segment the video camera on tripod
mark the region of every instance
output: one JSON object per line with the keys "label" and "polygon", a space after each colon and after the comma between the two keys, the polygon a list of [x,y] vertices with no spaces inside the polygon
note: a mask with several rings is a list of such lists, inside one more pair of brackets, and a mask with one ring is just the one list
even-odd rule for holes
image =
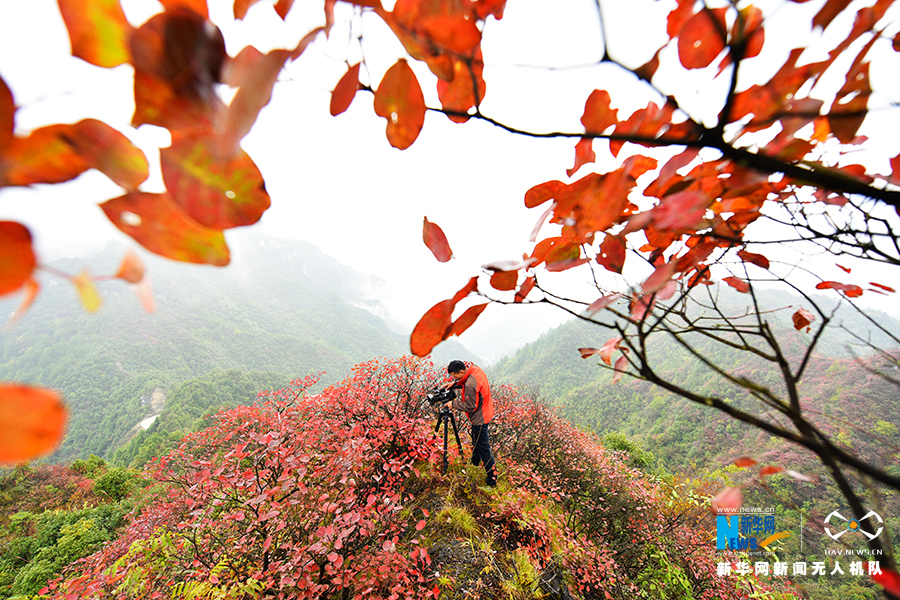
{"label": "video camera on tripod", "polygon": [[463,452],[454,415],[449,409],[443,406],[448,402],[453,400],[456,396],[456,391],[452,388],[441,388],[426,392],[425,397],[431,406],[441,405],[441,409],[438,415],[438,420],[435,429],[436,434],[443,423],[443,450],[442,473],[446,473],[447,467],[448,431],[448,422],[452,427],[461,458],[463,456]]}

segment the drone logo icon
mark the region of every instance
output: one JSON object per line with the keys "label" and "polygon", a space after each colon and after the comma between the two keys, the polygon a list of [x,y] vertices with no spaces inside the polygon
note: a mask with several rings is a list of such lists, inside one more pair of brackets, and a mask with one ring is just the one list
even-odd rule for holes
{"label": "drone logo icon", "polygon": [[[834,540],[838,540],[840,537],[849,532],[857,532],[861,533],[871,540],[879,536],[883,529],[883,520],[881,516],[875,512],[870,510],[862,519],[848,519],[841,515],[838,511],[834,511],[828,515],[825,521],[826,525],[831,525],[832,518],[838,519],[844,522],[843,528],[834,533],[827,527],[824,528],[826,534]],[[861,522],[874,516],[880,524],[873,535],[862,529]]]}

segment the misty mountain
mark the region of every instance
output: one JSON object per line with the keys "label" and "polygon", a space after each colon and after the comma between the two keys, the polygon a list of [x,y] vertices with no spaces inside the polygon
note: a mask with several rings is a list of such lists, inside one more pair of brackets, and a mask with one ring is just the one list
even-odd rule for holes
{"label": "misty mountain", "polygon": [[[309,243],[271,238],[255,232],[241,232],[239,251],[233,252],[233,264],[222,268],[175,263],[143,252],[157,307],[152,315],[144,311],[128,284],[118,280],[97,282],[104,306],[94,314],[84,311],[70,282],[59,273],[74,275],[87,268],[93,276],[116,273],[126,247],[110,243],[94,258],[55,260],[38,274],[42,289],[34,305],[17,325],[0,333],[0,379],[50,386],[62,391],[70,410],[68,434],[52,460],[69,460],[91,454],[110,456],[139,421],[158,413],[161,398],[185,381],[220,369],[267,373],[269,381],[283,381],[321,372],[320,387],[343,379],[354,364],[379,356],[394,357],[408,353],[408,336],[391,330],[377,314],[380,305],[369,297],[380,281],[339,263]],[[432,359],[439,363],[454,359],[479,360],[454,340],[437,347]],[[16,296],[0,302],[0,314],[11,315],[20,300]]]}

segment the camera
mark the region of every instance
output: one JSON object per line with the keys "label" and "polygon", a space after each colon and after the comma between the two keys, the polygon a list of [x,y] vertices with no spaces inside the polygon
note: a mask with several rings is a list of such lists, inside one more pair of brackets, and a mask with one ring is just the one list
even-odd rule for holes
{"label": "camera", "polygon": [[426,398],[432,406],[445,403],[454,399],[456,395],[455,389],[436,389],[426,392]]}

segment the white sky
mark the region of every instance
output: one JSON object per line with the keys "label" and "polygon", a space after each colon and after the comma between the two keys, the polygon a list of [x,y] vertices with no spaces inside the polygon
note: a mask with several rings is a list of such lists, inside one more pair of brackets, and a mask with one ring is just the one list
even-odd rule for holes
{"label": "white sky", "polygon": [[[532,247],[526,242],[540,211],[527,211],[522,204],[525,190],[549,179],[563,179],[574,158],[574,139],[541,140],[511,135],[484,123],[457,124],[430,112],[418,140],[405,152],[391,148],[384,136],[384,120],[373,113],[371,94],[360,92],[347,112],[333,119],[327,111],[331,90],[346,68],[345,60],[358,61],[358,50],[347,42],[350,31],[338,25],[327,43],[321,38],[282,74],[271,101],[242,145],[263,172],[273,205],[256,227],[272,235],[308,240],[343,263],[387,281],[381,296],[397,324],[409,330],[431,305],[452,295],[487,261],[518,258]],[[633,83],[633,78],[609,67],[587,67],[599,60],[602,47],[594,0],[554,0],[552,5],[544,0],[510,0],[504,19],[486,23],[484,40],[486,95],[482,111],[506,123],[537,131],[579,131],[585,99],[594,88],[610,88],[614,104],[628,113],[655,97]],[[18,106],[17,129],[20,133],[54,122],[72,122],[88,117],[98,118],[121,130],[145,150],[167,145],[167,134],[154,127],[129,128],[133,107],[130,66],[102,70],[70,57],[67,37],[54,0],[0,1],[0,74],[12,89]],[[91,171],[70,184],[0,190],[0,218],[19,220],[30,227],[42,259],[97,249],[108,238],[130,240],[109,223],[96,205],[122,191],[100,174]],[[321,3],[296,3],[287,23],[282,23],[268,1],[254,5],[244,23],[231,24],[226,2],[211,1],[211,17],[222,27],[231,56],[249,42],[264,52],[274,47],[293,47],[306,32],[322,22]],[[511,351],[565,318],[563,313],[531,307],[490,307],[460,341],[488,361]],[[632,65],[643,64],[664,41],[666,2],[633,0],[603,4],[616,10],[610,32],[613,56]],[[375,82],[403,51],[378,18],[371,15],[353,25],[353,34],[364,33],[366,58]],[[423,216],[443,227],[456,257],[448,264],[438,264],[421,240]],[[802,6],[784,1],[780,21],[767,30],[769,41],[782,37],[798,44],[795,18],[788,12],[801,10],[806,23],[821,0]],[[664,88],[692,89],[706,76],[682,71],[665,80],[662,69],[655,83]],[[123,1],[129,18],[137,25],[159,8],[153,0]],[[767,42],[767,54],[758,60],[763,69],[780,67],[789,47]],[[433,78],[423,65],[413,63],[429,105],[438,107]],[[698,107],[725,90],[700,88],[679,100],[687,108]],[[871,73],[877,90],[894,84],[896,68],[887,73]],[[598,171],[610,169],[602,143],[597,143]],[[153,192],[162,186],[156,169],[145,189]]]}

